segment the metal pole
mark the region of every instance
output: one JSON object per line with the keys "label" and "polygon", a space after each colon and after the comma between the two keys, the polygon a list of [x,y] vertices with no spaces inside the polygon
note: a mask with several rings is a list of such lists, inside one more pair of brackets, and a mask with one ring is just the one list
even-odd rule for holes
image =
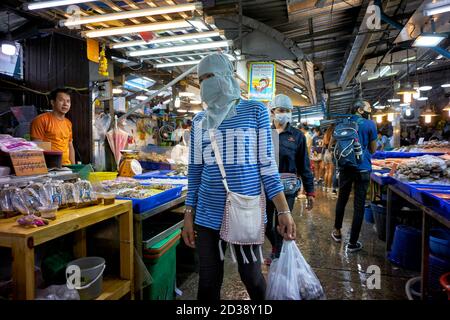
{"label": "metal pole", "polygon": [[194,71],[197,67],[195,64],[194,66],[189,69],[170,82],[154,93],[152,94],[145,100],[140,103],[136,107],[132,108],[119,118],[118,121],[120,121],[126,118],[126,117],[134,112],[139,109],[144,108],[145,104],[158,94],[163,91],[172,86],[183,79],[188,75]]}

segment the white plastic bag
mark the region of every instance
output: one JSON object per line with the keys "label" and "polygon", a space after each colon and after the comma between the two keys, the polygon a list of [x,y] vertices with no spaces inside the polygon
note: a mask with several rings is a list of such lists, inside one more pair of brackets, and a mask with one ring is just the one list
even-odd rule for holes
{"label": "white plastic bag", "polygon": [[317,277],[302,255],[294,241],[283,241],[282,250],[279,259],[274,260],[271,265],[268,276],[268,282],[266,292],[266,300],[314,300],[325,299],[323,289]]}

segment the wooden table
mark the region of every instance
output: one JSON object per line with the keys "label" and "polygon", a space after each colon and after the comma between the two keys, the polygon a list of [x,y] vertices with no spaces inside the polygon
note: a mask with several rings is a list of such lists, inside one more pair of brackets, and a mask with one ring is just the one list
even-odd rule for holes
{"label": "wooden table", "polygon": [[6,219],[0,219],[0,246],[12,248],[13,261],[12,271],[13,285],[13,299],[32,300],[35,296],[35,257],[34,250],[36,246],[70,233],[75,232],[75,241],[74,252],[76,257],[86,257],[86,232],[85,228],[114,217],[119,217],[120,257],[120,279],[103,279],[103,292],[97,300],[115,300],[129,294],[132,300],[134,296],[134,275],[133,223],[132,206],[131,201],[117,200],[111,205],[98,205],[79,209],[69,208],[58,211],[56,220],[52,221],[46,226],[34,228],[27,228],[17,225],[17,217]]}
{"label": "wooden table", "polygon": [[390,234],[390,228],[392,221],[392,196],[395,194],[409,202],[422,211],[422,253],[421,282],[421,297],[423,301],[428,298],[428,285],[429,255],[429,241],[431,221],[433,219],[448,228],[450,228],[450,220],[446,219],[446,218],[420,203],[403,192],[393,185],[389,185],[387,195],[386,231],[386,253],[390,250],[391,244],[390,238],[394,238]]}

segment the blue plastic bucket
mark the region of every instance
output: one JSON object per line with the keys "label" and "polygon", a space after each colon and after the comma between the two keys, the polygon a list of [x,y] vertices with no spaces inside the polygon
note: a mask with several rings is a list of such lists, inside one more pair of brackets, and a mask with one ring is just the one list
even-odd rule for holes
{"label": "blue plastic bucket", "polygon": [[450,231],[442,228],[435,228],[430,231],[430,241],[429,243],[431,252],[436,256],[445,259],[450,260]]}
{"label": "blue plastic bucket", "polygon": [[421,231],[412,227],[404,225],[398,225],[395,231],[394,238],[392,246],[392,251],[388,255],[388,259],[395,264],[400,266],[406,269],[420,271],[421,267],[421,242],[422,238]]}
{"label": "blue plastic bucket", "polygon": [[366,222],[370,224],[374,224],[375,222],[371,206],[366,206],[365,209],[364,217]]}

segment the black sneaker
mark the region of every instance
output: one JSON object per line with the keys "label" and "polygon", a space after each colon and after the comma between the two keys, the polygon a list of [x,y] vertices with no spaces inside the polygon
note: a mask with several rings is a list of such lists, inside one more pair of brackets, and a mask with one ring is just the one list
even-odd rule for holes
{"label": "black sneaker", "polygon": [[334,241],[339,242],[341,242],[342,238],[342,234],[336,234],[334,230],[331,234],[331,235],[334,240]]}
{"label": "black sneaker", "polygon": [[352,252],[360,251],[362,248],[363,247],[361,243],[359,242],[358,242],[355,244],[348,243],[346,247],[347,251]]}

